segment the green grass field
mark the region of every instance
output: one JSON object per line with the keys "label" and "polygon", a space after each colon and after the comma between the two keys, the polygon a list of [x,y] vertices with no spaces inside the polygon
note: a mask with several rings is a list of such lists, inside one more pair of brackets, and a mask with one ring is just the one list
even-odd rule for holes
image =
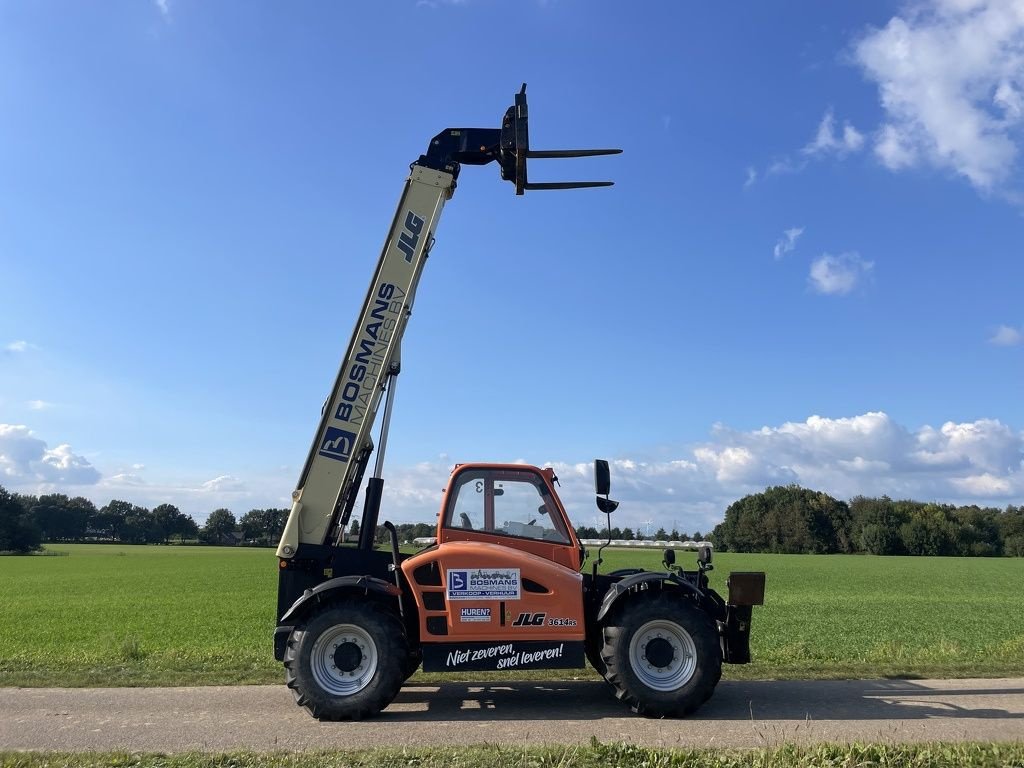
{"label": "green grass field", "polygon": [[[62,557],[0,557],[0,685],[169,685],[279,682],[283,676],[270,648],[276,601],[276,560],[272,550],[104,545],[67,545],[48,548]],[[726,667],[725,678],[792,678],[904,676],[984,676],[1024,674],[1024,610],[1020,603],[1020,585],[1024,583],[1024,559],[882,558],[866,556],[748,555],[718,554],[712,584],[722,591],[728,570],[764,570],[768,573],[766,605],[755,609],[752,642],[755,664]],[[604,554],[607,570],[632,565],[659,568],[660,552],[611,549]],[[589,676],[593,672],[578,670],[562,673],[569,677]],[[681,554],[680,562],[690,568],[693,555]]]}

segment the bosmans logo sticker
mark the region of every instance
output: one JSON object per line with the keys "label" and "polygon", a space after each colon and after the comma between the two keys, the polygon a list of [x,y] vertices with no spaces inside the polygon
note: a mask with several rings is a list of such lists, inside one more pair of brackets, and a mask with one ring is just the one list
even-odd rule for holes
{"label": "bosmans logo sticker", "polygon": [[356,438],[354,433],[332,427],[327,427],[319,451],[319,455],[341,461],[348,461],[350,457]]}
{"label": "bosmans logo sticker", "polygon": [[520,568],[494,568],[492,569],[452,569],[448,571],[447,596],[448,600],[521,600],[521,589]]}

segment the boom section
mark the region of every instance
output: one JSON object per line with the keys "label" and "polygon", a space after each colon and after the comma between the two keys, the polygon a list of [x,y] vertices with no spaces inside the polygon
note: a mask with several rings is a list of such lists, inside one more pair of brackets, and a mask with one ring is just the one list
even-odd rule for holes
{"label": "boom section", "polygon": [[328,544],[341,508],[351,508],[361,479],[363,466],[373,448],[371,430],[388,375],[398,363],[400,344],[411,311],[413,299],[444,203],[451,197],[455,186],[455,175],[419,165],[413,165],[380,257],[363,307],[324,410],[297,486],[292,495],[293,504],[276,555],[287,560],[296,554],[299,544]]}

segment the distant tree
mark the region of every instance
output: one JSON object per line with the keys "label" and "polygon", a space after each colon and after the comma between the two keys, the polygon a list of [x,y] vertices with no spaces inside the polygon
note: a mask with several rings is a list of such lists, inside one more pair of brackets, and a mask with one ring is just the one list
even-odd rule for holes
{"label": "distant tree", "polygon": [[578,537],[582,539],[596,539],[600,537],[600,533],[595,528],[587,526],[580,526],[575,529]]}
{"label": "distant tree", "polygon": [[436,535],[436,526],[428,523],[404,523],[397,526],[400,541],[407,543],[412,543],[418,538],[432,537]]}
{"label": "distant tree", "polygon": [[1024,535],[1014,535],[1003,540],[1003,551],[1005,555],[1013,557],[1024,557]]}
{"label": "distant tree", "polygon": [[947,511],[938,505],[932,504],[923,504],[916,509],[908,522],[901,525],[899,530],[903,546],[907,554],[933,556],[950,555],[955,553],[956,530],[947,516]]}
{"label": "distant tree", "polygon": [[39,503],[39,499],[35,495],[15,493],[11,493],[11,495],[21,506],[27,513],[34,506]]}
{"label": "distant tree", "polygon": [[279,508],[269,508],[265,510],[265,529],[267,544],[275,547],[278,543],[282,535],[291,509]]}
{"label": "distant tree", "polygon": [[235,532],[237,523],[233,514],[228,509],[220,508],[213,511],[208,518],[200,534],[203,541],[216,544],[221,543]]}
{"label": "distant tree", "polygon": [[77,514],[70,509],[70,500],[65,494],[48,494],[40,497],[36,504],[32,505],[29,511],[31,520],[40,529],[43,541],[69,541],[83,538],[85,533],[86,517],[83,510]]}
{"label": "distant tree", "polygon": [[23,502],[29,509],[30,517],[42,533],[43,541],[84,541],[88,536],[88,532],[93,520],[97,514],[97,509],[91,501],[83,497],[70,498],[64,494],[46,494],[39,497],[23,497]]}
{"label": "distant tree", "polygon": [[635,540],[636,536],[631,528],[626,528],[622,530],[620,538],[623,540]]}
{"label": "distant tree", "polygon": [[359,536],[360,532],[360,524],[358,519],[353,519],[350,525],[349,530],[349,536],[351,540],[357,540]]}
{"label": "distant tree", "polygon": [[671,532],[670,537],[671,541],[680,541],[680,533],[677,528],[674,527]]}
{"label": "distant tree", "polygon": [[239,522],[239,527],[246,542],[266,546],[276,544],[280,537],[289,510],[269,508],[270,509],[253,509],[246,513]]}
{"label": "distant tree", "polygon": [[705,535],[698,530],[693,535],[693,541],[701,541],[705,540]]}
{"label": "distant tree", "polygon": [[0,487],[0,552],[27,553],[41,549],[41,532],[31,520],[22,501],[15,497],[2,487]]}
{"label": "distant tree", "polygon": [[243,536],[243,540],[248,543],[265,543],[266,534],[265,531],[265,510],[259,509],[252,509],[243,515],[238,522],[238,526]]}
{"label": "distant tree", "polygon": [[164,542],[168,535],[150,510],[142,506],[134,505],[131,513],[126,517],[125,524],[120,536],[121,541],[137,544],[154,544]]}
{"label": "distant tree", "polygon": [[134,513],[136,507],[127,501],[114,499],[98,511],[91,521],[94,533],[101,538],[112,540],[121,540],[121,532],[127,521]]}
{"label": "distant tree", "polygon": [[1008,505],[1005,511],[995,517],[1002,544],[1002,550],[1005,555],[1017,557],[1024,557],[1024,506],[1018,506]]}
{"label": "distant tree", "polygon": [[899,531],[900,527],[909,520],[910,510],[905,502],[894,503],[889,497],[871,498],[856,495],[850,502],[851,532],[853,548],[877,555],[895,555],[904,553],[902,541]]}
{"label": "distant tree", "polygon": [[661,526],[656,532],[654,538],[657,540],[668,540],[669,536],[668,532]]}
{"label": "distant tree", "polygon": [[91,500],[81,496],[71,497],[68,503],[67,510],[72,519],[70,530],[75,531],[74,540],[81,541],[87,538],[90,522],[98,512],[97,508]]}
{"label": "distant tree", "polygon": [[860,537],[857,543],[860,550],[876,555],[891,555],[899,551],[901,546],[901,540],[898,532],[877,523],[867,523],[860,528]]}
{"label": "distant tree", "polygon": [[165,544],[172,538],[176,536],[179,540],[183,540],[196,537],[198,533],[198,528],[194,520],[183,512],[176,506],[172,504],[164,503],[153,509],[152,514],[155,526],[163,536],[162,540]]}
{"label": "distant tree", "polygon": [[[714,529],[713,535],[716,542],[729,551],[751,552],[802,553],[819,553],[853,551],[849,536],[849,510],[846,504],[828,495],[795,485],[770,487],[763,492],[747,496],[728,506],[723,522]],[[699,531],[694,534],[694,540],[699,540],[702,535]]]}
{"label": "distant tree", "polygon": [[1002,542],[997,521],[1000,511],[992,508],[980,508],[976,504],[957,508],[953,511],[951,522],[954,528],[954,536],[953,547],[956,554],[970,556],[997,556],[1002,554]]}

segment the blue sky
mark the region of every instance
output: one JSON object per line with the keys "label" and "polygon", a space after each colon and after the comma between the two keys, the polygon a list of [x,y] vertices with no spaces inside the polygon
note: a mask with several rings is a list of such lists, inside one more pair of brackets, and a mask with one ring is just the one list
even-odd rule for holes
{"label": "blue sky", "polygon": [[386,514],[398,521],[431,519],[452,464],[473,459],[556,465],[577,522],[591,522],[590,461],[609,457],[623,526],[644,520],[706,531],[732,500],[772,483],[797,482],[847,498],[858,493],[1002,505],[1024,501],[1024,279],[1021,162],[1024,110],[1024,8],[1009,0],[753,4],[731,13],[719,4],[447,1],[290,4],[138,0],[99,4],[0,3],[0,484],[24,492],[55,490],[153,504],[170,500],[201,520],[215,507],[284,506],[294,486],[410,164],[447,126],[495,127],[522,81],[529,82],[532,144],[538,148],[618,146],[622,156],[532,164],[531,179],[613,178],[614,189],[516,195],[493,167],[466,167],[442,219],[406,337],[388,460]]}

